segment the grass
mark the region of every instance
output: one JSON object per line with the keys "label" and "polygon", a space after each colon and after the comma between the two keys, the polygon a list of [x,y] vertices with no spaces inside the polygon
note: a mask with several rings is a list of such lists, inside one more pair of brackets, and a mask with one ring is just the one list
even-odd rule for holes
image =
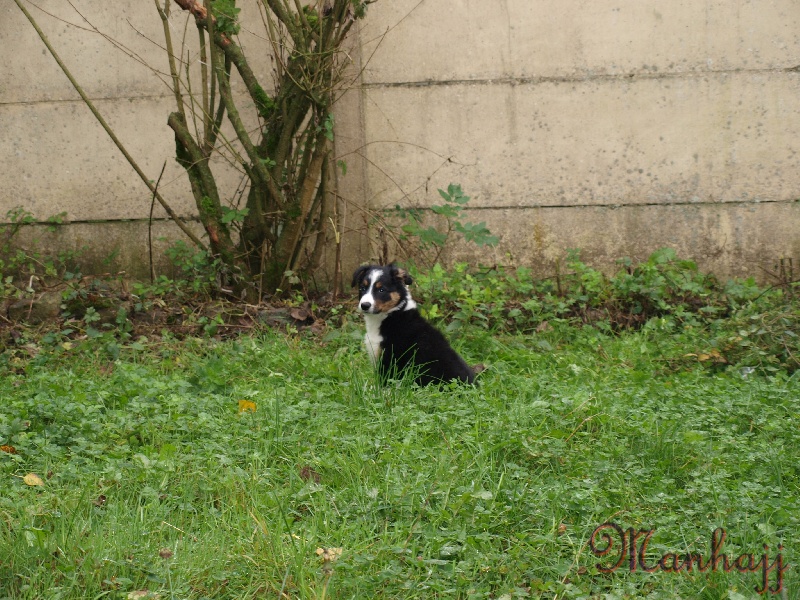
{"label": "grass", "polygon": [[[684,360],[677,369],[672,358],[699,351],[699,334],[645,329],[611,336],[597,330],[558,328],[533,335],[494,337],[477,328],[467,328],[456,342],[469,361],[487,364],[478,388],[420,389],[407,384],[378,389],[354,330],[326,343],[269,333],[227,341],[201,340],[124,350],[114,362],[90,342],[45,349],[0,380],[0,544],[0,599],[82,598],[659,598],[738,599],[758,597],[761,573],[649,573],[624,567],[605,575],[595,566],[614,564],[616,550],[603,558],[594,555],[588,542],[595,528],[610,520],[625,528],[655,530],[646,552],[649,565],[666,553],[699,553],[708,558],[714,528],[727,530],[724,552],[732,559],[744,553],[762,554],[767,543],[772,564],[782,543],[784,598],[800,598],[800,498],[799,447],[800,376],[746,374],[734,369],[713,372]],[[24,475],[39,474],[45,485],[26,485]],[[341,548],[341,556],[319,556],[318,549]]]}

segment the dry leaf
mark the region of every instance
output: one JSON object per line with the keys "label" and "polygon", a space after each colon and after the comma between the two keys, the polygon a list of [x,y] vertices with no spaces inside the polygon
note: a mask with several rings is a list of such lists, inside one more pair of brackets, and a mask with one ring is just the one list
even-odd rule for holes
{"label": "dry leaf", "polygon": [[99,368],[99,372],[104,375],[111,375],[114,369],[114,363],[109,363],[106,365],[101,365]]}
{"label": "dry leaf", "polygon": [[255,403],[251,401],[245,400],[238,400],[238,411],[240,414],[244,412],[255,412],[257,407]]}
{"label": "dry leaf", "polygon": [[726,359],[722,356],[717,349],[713,349],[707,353],[702,353],[697,355],[698,361],[705,362],[710,360],[717,363],[727,363]]}
{"label": "dry leaf", "polygon": [[308,319],[310,315],[310,313],[307,309],[303,308],[294,308],[289,312],[292,318],[298,321],[304,321]]}
{"label": "dry leaf", "polygon": [[37,474],[29,473],[23,477],[24,483],[29,486],[45,486],[44,482]]}
{"label": "dry leaf", "polygon": [[311,480],[316,483],[320,482],[321,478],[320,474],[313,469],[309,466],[303,466],[300,470],[299,474],[302,480],[306,481]]}
{"label": "dry leaf", "polygon": [[10,454],[17,454],[17,450],[12,446],[8,445],[0,445],[0,451]]}

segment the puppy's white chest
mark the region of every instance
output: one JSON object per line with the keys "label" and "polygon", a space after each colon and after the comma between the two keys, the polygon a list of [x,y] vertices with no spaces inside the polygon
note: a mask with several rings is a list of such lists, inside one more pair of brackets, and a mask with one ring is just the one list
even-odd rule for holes
{"label": "puppy's white chest", "polygon": [[366,333],[364,339],[364,344],[371,362],[375,365],[380,357],[381,349],[381,345],[383,338],[380,333],[380,325],[387,315],[382,314],[376,315],[365,315]]}

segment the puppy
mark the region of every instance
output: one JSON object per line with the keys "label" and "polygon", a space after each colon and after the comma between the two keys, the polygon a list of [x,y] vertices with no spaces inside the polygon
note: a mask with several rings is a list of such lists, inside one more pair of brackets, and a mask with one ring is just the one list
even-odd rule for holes
{"label": "puppy", "polygon": [[455,380],[472,384],[476,374],[450,345],[442,334],[421,316],[407,286],[413,283],[406,271],[393,264],[385,266],[371,265],[359,267],[353,275],[352,287],[358,287],[358,306],[365,319],[366,326],[365,345],[371,360],[377,367],[382,378],[399,377],[410,367],[416,375],[415,380],[419,385],[438,384]]}

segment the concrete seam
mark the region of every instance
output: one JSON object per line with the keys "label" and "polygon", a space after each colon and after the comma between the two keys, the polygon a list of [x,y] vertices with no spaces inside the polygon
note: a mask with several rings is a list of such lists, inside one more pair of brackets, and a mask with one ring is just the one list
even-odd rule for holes
{"label": "concrete seam", "polygon": [[[785,199],[783,200],[741,200],[718,202],[658,202],[624,203],[566,204],[544,204],[512,205],[504,206],[500,205],[478,206],[468,206],[467,211],[484,210],[515,210],[538,209],[558,209],[575,208],[586,209],[599,208],[614,209],[656,207],[678,207],[688,206],[692,207],[709,206],[718,207],[740,205],[783,204],[800,204],[800,199]],[[416,210],[431,210],[427,207],[412,207]],[[387,213],[397,210],[393,208],[383,208]],[[411,207],[400,207],[406,209]]]}
{"label": "concrete seam", "polygon": [[398,82],[364,82],[362,87],[367,89],[401,87],[413,88],[418,87],[429,87],[507,85],[511,86],[522,85],[533,85],[549,83],[584,83],[596,81],[610,81],[695,79],[705,77],[733,75],[786,74],[800,74],[800,66],[789,68],[747,69],[716,70],[712,71],[650,73],[639,72],[616,74],[589,74],[570,76],[501,77],[497,78],[440,80],[425,80]]}

